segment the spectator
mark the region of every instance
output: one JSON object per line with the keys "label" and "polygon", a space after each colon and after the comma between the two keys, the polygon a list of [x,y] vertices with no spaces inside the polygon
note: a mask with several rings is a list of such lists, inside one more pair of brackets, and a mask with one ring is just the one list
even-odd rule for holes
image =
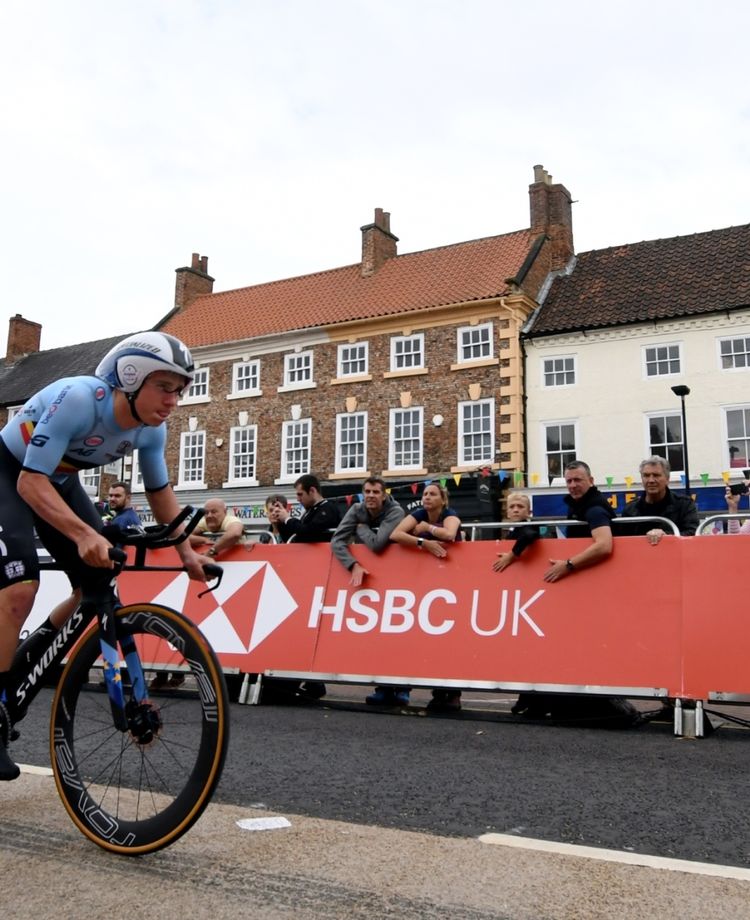
{"label": "spectator", "polygon": [[[229,514],[225,503],[219,499],[209,499],[204,506],[204,514],[189,537],[192,547],[210,546],[207,556],[214,557],[242,541],[244,532],[243,524],[236,516]],[[185,683],[185,675],[181,672],[159,671],[149,684],[149,689],[153,691],[168,689],[176,689]]]}
{"label": "spectator", "polygon": [[[351,572],[350,584],[358,588],[369,573],[355,558],[348,547],[351,542],[362,543],[375,553],[381,552],[389,545],[392,532],[404,517],[404,511],[386,492],[385,482],[380,477],[369,477],[363,484],[363,502],[352,504],[334,533],[332,541],[332,552],[345,568]],[[396,686],[376,686],[373,693],[366,697],[366,702],[371,705],[406,705],[410,699],[408,687]]]}
{"label": "spectator", "polygon": [[[582,551],[565,560],[549,560],[551,565],[543,577],[546,582],[555,582],[581,569],[600,563],[611,555],[613,547],[612,529],[611,522],[615,512],[595,485],[588,465],[581,461],[576,460],[567,464],[564,473],[568,495],[564,500],[568,507],[568,519],[584,522],[588,525],[588,534],[592,540],[592,544]],[[571,528],[571,535],[576,536],[585,531],[578,528]]]}
{"label": "spectator", "polygon": [[[505,538],[516,540],[511,550],[505,553],[498,553],[498,558],[493,564],[493,571],[501,572],[519,558],[525,549],[539,538],[540,534],[538,527],[526,526],[522,527],[511,527]],[[516,492],[508,495],[506,502],[506,515],[508,520],[513,523],[525,522],[531,520],[531,500],[527,494]]]}
{"label": "spectator", "polygon": [[314,475],[305,474],[294,483],[297,500],[305,510],[300,518],[293,518],[286,507],[277,508],[277,525],[284,542],[294,541],[300,543],[330,542],[333,531],[341,520],[337,507],[322,496],[320,482]]}
{"label": "spectator", "polygon": [[[674,523],[682,536],[693,536],[696,532],[699,520],[696,506],[691,497],[673,493],[668,487],[670,471],[669,463],[665,459],[658,456],[652,456],[642,461],[639,468],[644,489],[644,495],[628,503],[623,510],[622,517],[649,516],[665,517]],[[663,529],[647,522],[629,525],[627,533],[645,534],[651,545],[657,545],[665,534]]]}
{"label": "spectator", "polygon": [[269,529],[259,535],[259,542],[265,544],[273,543],[279,544],[284,542],[279,528],[278,519],[278,510],[276,506],[285,509],[289,506],[287,499],[283,494],[277,493],[268,496],[265,502],[266,515],[269,520]]}
{"label": "spectator", "polygon": [[[741,496],[740,494],[735,494],[728,485],[725,490],[725,498],[727,505],[728,513],[737,515]],[[727,523],[727,532],[730,534],[746,534],[750,533],[750,520],[745,521],[741,526],[737,518],[732,518]]]}
{"label": "spectator", "polygon": [[[603,563],[613,552],[612,520],[615,512],[595,485],[588,464],[576,459],[566,465],[564,473],[568,494],[565,498],[569,519],[584,522],[592,542],[589,546],[564,560],[550,559],[550,567],[544,575],[544,581],[554,583],[585,568]],[[522,714],[528,718],[542,718],[550,714],[553,718],[592,724],[596,723],[624,727],[637,724],[639,717],[637,710],[626,700],[620,697],[585,696],[551,693],[535,693],[532,698],[533,702]],[[578,536],[582,530],[578,528],[570,528],[571,536]]]}
{"label": "spectator", "polygon": [[219,499],[210,499],[205,503],[203,516],[189,538],[190,542],[194,547],[210,545],[207,556],[215,557],[243,541],[244,531],[242,521],[234,515],[229,513],[225,502]]}
{"label": "spectator", "polygon": [[[312,543],[331,542],[332,532],[339,523],[340,517],[337,506],[322,496],[320,482],[314,475],[304,474],[294,483],[297,500],[305,509],[303,515],[299,518],[292,517],[287,507],[280,502],[274,503],[271,521],[275,523],[283,542]],[[325,683],[317,681],[306,681],[300,685],[293,681],[273,678],[265,681],[267,690],[264,694],[264,702],[276,701],[283,702],[288,700],[300,691],[303,699],[319,699],[326,695]]]}
{"label": "spectator", "polygon": [[351,572],[350,585],[359,587],[369,572],[356,560],[348,545],[353,542],[366,545],[373,553],[380,553],[389,544],[392,531],[404,517],[404,512],[400,505],[387,494],[385,482],[381,478],[372,476],[366,479],[363,485],[363,502],[353,503],[338,526],[332,538],[332,551],[345,568]]}
{"label": "spectator", "polygon": [[[454,510],[448,506],[448,493],[444,486],[433,482],[425,486],[422,497],[422,508],[416,509],[404,517],[391,534],[391,540],[402,545],[415,547],[421,551],[426,551],[439,558],[444,558],[448,555],[444,544],[461,540],[460,519]],[[428,710],[433,712],[456,711],[461,709],[461,692],[452,689],[436,688],[432,693],[432,699],[428,705]]]}
{"label": "spectator", "polygon": [[109,524],[123,530],[131,528],[142,530],[143,526],[139,515],[132,507],[132,497],[130,485],[125,482],[119,481],[111,484],[108,493],[108,504],[110,513]]}

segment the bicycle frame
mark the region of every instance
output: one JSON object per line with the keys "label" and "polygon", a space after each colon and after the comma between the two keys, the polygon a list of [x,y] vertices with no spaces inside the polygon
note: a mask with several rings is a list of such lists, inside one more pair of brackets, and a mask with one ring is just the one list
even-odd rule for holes
{"label": "bicycle frame", "polygon": [[[55,672],[75,645],[84,635],[94,620],[98,621],[104,666],[103,675],[112,710],[115,727],[122,732],[128,730],[120,664],[119,646],[133,684],[133,697],[140,704],[148,695],[143,669],[132,638],[119,636],[113,612],[121,606],[116,589],[116,577],[123,571],[181,571],[180,566],[148,566],[145,561],[148,550],[177,545],[189,536],[204,513],[187,505],[173,522],[140,533],[124,534],[118,531],[116,537],[119,544],[135,547],[135,560],[128,565],[126,553],[113,547],[110,553],[115,563],[114,570],[103,569],[100,583],[88,586],[80,604],[57,632],[52,633],[48,644],[39,644],[29,661],[24,661],[27,642],[39,633],[34,630],[20,645],[11,668],[6,704],[14,724],[21,720],[45,683],[45,677]],[[216,565],[206,566],[206,574],[221,581],[222,569]],[[40,571],[60,571],[62,567],[53,561],[40,563]],[[176,529],[186,520],[185,529],[175,536]]]}

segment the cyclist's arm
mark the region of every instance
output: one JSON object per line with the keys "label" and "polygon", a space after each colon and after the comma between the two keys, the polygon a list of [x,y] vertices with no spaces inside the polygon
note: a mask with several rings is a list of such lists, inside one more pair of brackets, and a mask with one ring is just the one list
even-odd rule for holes
{"label": "cyclist's arm", "polygon": [[[146,491],[147,499],[157,522],[162,523],[170,523],[182,510],[171,487],[168,483],[163,487],[153,491]],[[203,571],[203,565],[211,562],[210,558],[200,557],[186,539],[175,547],[191,579],[202,581],[207,580]]]}
{"label": "cyclist's arm", "polygon": [[111,544],[95,530],[77,516],[60,496],[46,475],[28,470],[22,470],[19,476],[17,487],[18,493],[36,514],[61,533],[77,544],[80,557],[88,565],[96,567],[113,567],[108,555]]}

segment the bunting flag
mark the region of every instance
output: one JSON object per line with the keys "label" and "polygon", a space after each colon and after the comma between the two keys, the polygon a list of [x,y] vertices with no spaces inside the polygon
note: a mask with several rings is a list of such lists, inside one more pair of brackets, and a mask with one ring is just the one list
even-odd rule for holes
{"label": "bunting flag", "polygon": [[354,496],[350,494],[346,496],[346,502],[349,507],[352,503]]}
{"label": "bunting flag", "polygon": [[445,489],[447,486],[447,481],[444,477],[439,480],[441,487]]}
{"label": "bunting flag", "polygon": [[523,471],[517,470],[514,473],[514,485],[519,486],[523,486]]}
{"label": "bunting flag", "polygon": [[418,482],[417,484],[416,482],[411,484],[410,488],[411,488],[412,493],[416,495],[418,488]]}
{"label": "bunting flag", "polygon": [[509,477],[509,473],[505,470],[500,470],[498,473],[498,477],[501,483],[505,481]]}
{"label": "bunting flag", "polygon": [[633,481],[633,477],[628,475],[627,474],[624,478],[625,483],[627,488],[630,489],[632,485]]}
{"label": "bunting flag", "polygon": [[533,473],[531,477],[531,479],[532,485],[536,486],[538,484],[539,480],[539,474],[535,473]]}
{"label": "bunting flag", "polygon": [[704,486],[706,486],[708,482],[709,477],[709,473],[701,473],[700,476],[702,482]]}
{"label": "bunting flag", "polygon": [[390,487],[386,488],[386,493],[387,495],[391,495],[392,491],[392,489],[393,488]]}
{"label": "bunting flag", "polygon": [[607,486],[611,488],[613,484],[614,477],[610,476],[606,476],[606,482]]}
{"label": "bunting flag", "polygon": [[425,480],[424,481],[423,486],[426,487],[433,483],[431,479],[427,479]]}
{"label": "bunting flag", "polygon": [[358,493],[357,496],[357,500],[360,504],[361,503],[364,501],[364,497],[363,493]]}
{"label": "bunting flag", "polygon": [[548,482],[550,487],[551,487],[555,478],[554,474],[549,473],[548,478]]}
{"label": "bunting flag", "polygon": [[728,471],[724,471],[721,475],[725,484],[728,484],[730,478],[730,474]]}
{"label": "bunting flag", "polygon": [[453,477],[454,481],[457,486],[459,485],[462,477],[462,473],[457,473],[453,475]]}
{"label": "bunting flag", "polygon": [[490,475],[490,469],[487,467],[482,467],[480,471],[480,475],[484,478],[489,477]]}
{"label": "bunting flag", "polygon": [[687,484],[686,476],[683,472],[681,475],[680,473],[680,480],[684,488]]}

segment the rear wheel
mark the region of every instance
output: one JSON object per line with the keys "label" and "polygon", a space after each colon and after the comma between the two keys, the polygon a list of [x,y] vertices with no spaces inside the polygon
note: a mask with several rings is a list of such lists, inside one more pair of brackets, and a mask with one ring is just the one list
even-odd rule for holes
{"label": "rear wheel", "polygon": [[58,791],[72,820],[86,836],[109,851],[130,855],[152,852],[172,843],[191,827],[208,803],[220,777],[228,745],[228,695],[218,660],[197,626],[172,609],[151,603],[121,607],[116,613],[118,637],[132,636],[148,683],[156,675],[167,672],[184,676],[184,681],[170,681],[163,692],[153,691],[146,702],[137,703],[130,688],[125,687],[127,727],[125,733],[115,728],[108,696],[102,684],[102,662],[98,628],[93,630],[72,650],[54,697],[51,722],[51,758]]}

